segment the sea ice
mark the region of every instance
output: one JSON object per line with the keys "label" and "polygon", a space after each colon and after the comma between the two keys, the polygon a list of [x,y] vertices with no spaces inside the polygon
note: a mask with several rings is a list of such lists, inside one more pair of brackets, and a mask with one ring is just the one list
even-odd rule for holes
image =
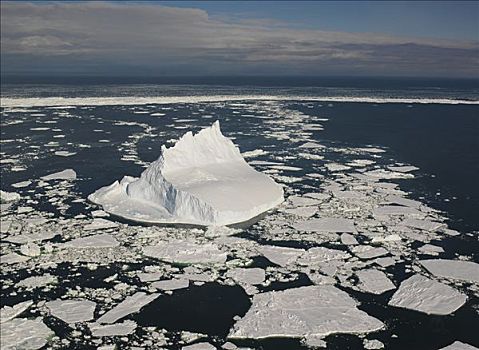
{"label": "sea ice", "polygon": [[119,245],[119,243],[112,235],[108,234],[99,234],[96,235],[78,238],[64,243],[64,247],[81,248],[108,248],[115,247]]}
{"label": "sea ice", "polygon": [[251,285],[255,285],[263,283],[265,279],[265,271],[260,268],[235,268],[228,271],[226,275],[236,281],[237,283]]}
{"label": "sea ice", "polygon": [[137,326],[136,322],[130,320],[126,320],[125,322],[108,325],[101,325],[97,323],[90,324],[89,327],[94,337],[117,336],[124,336],[133,333]]}
{"label": "sea ice", "polygon": [[5,306],[0,309],[0,323],[3,323],[11,320],[19,315],[30,307],[33,303],[34,302],[29,300],[27,301],[21,302],[15,305],[11,306]]}
{"label": "sea ice", "polygon": [[97,323],[105,323],[109,324],[114,323],[118,320],[132,313],[138,312],[142,307],[148,304],[157,298],[160,295],[155,293],[149,295],[143,292],[138,292],[126,298],[126,299],[109,311],[100,317],[97,321]]}
{"label": "sea ice", "polygon": [[18,282],[16,286],[20,287],[33,288],[37,288],[42,287],[48,284],[56,283],[58,281],[57,277],[47,273],[39,276],[34,276],[28,277]]}
{"label": "sea ice", "polygon": [[342,235],[341,233],[340,239],[341,243],[345,245],[357,245],[358,243],[358,242],[354,236],[348,233],[343,233]]}
{"label": "sea ice", "polygon": [[353,221],[349,219],[339,218],[319,218],[317,219],[312,219],[304,221],[297,222],[292,225],[295,229],[299,231],[314,232],[318,232],[351,233],[355,233],[356,231]]}
{"label": "sea ice", "polygon": [[24,244],[29,242],[33,242],[47,240],[53,238],[53,237],[58,234],[52,231],[38,231],[40,232],[24,233],[23,233],[19,235],[9,236],[3,239],[5,241],[18,244]]}
{"label": "sea ice", "polygon": [[18,193],[12,192],[8,192],[0,190],[0,203],[5,203],[18,201],[20,199],[20,195]]}
{"label": "sea ice", "polygon": [[475,347],[465,343],[459,341],[455,341],[455,342],[443,348],[439,349],[440,350],[476,350],[479,349]]}
{"label": "sea ice", "polygon": [[447,315],[459,309],[467,300],[466,296],[448,285],[432,280],[422,275],[416,274],[401,283],[400,287],[394,294],[388,304],[392,306],[415,310],[428,314]]}
{"label": "sea ice", "polygon": [[388,252],[385,248],[381,247],[375,247],[366,245],[362,245],[360,246],[356,246],[352,248],[352,252],[360,258],[363,259],[369,259],[381,256],[388,254]]}
{"label": "sea ice", "polygon": [[58,299],[53,301],[48,302],[45,304],[50,311],[52,315],[60,319],[65,322],[70,324],[72,323],[88,321],[93,319],[93,315],[96,307],[96,303],[92,301],[86,300],[62,300]]}
{"label": "sea ice", "polygon": [[65,170],[47,175],[41,177],[41,179],[45,181],[54,180],[75,180],[77,175],[76,176],[76,172],[72,169],[67,169]]}
{"label": "sea ice", "polygon": [[346,252],[340,250],[323,247],[312,247],[306,251],[303,255],[298,258],[297,262],[302,265],[308,266],[312,266],[313,264],[317,264],[334,260],[341,260],[349,258],[350,254]]}
{"label": "sea ice", "polygon": [[355,273],[359,279],[359,288],[367,292],[375,294],[381,294],[389,290],[395,289],[395,285],[391,281],[383,272],[375,269],[368,269],[364,270],[361,270]]}
{"label": "sea ice", "polygon": [[184,346],[180,349],[183,350],[216,350],[216,347],[209,343],[203,342],[194,344],[190,345]]}
{"label": "sea ice", "polygon": [[92,230],[97,230],[114,228],[118,227],[118,224],[109,220],[108,220],[101,218],[94,218],[94,220],[90,223],[84,226],[83,229],[87,231]]}
{"label": "sea ice", "polygon": [[151,284],[152,287],[161,290],[174,290],[188,288],[189,284],[189,280],[187,279],[181,279],[173,278],[175,279],[167,280],[163,280],[155,282]]}
{"label": "sea ice", "polygon": [[423,260],[419,262],[431,273],[436,276],[454,279],[474,282],[479,284],[479,264],[469,261],[454,260],[436,259],[429,260]]}
{"label": "sea ice", "polygon": [[76,154],[76,152],[60,151],[55,151],[55,153],[54,154],[58,156],[67,157],[72,156]]}
{"label": "sea ice", "polygon": [[1,256],[0,259],[1,264],[13,264],[27,261],[29,258],[30,257],[23,256],[18,254],[14,252],[13,252]]}
{"label": "sea ice", "polygon": [[444,223],[426,220],[422,220],[413,218],[408,218],[401,222],[401,225],[416,228],[423,230],[432,232],[442,227],[443,226],[445,226]]}
{"label": "sea ice", "polygon": [[292,263],[296,261],[298,257],[305,253],[305,250],[301,249],[291,248],[287,247],[271,246],[261,246],[256,250],[265,257],[272,262],[280,266],[285,266]]}
{"label": "sea ice", "polygon": [[55,334],[42,322],[41,318],[33,319],[35,320],[16,318],[2,324],[0,328],[1,335],[0,338],[0,348],[3,350],[11,350],[24,349],[35,350],[44,347],[47,343],[47,339]]}
{"label": "sea ice", "polygon": [[238,321],[230,332],[229,338],[256,338],[279,337],[301,337],[314,335],[325,336],[335,333],[365,333],[379,330],[384,327],[382,322],[357,309],[355,300],[346,293],[331,285],[322,285],[303,287],[257,294],[253,296],[252,306],[244,317]]}
{"label": "sea ice", "polygon": [[266,175],[258,172],[248,165],[233,142],[224,136],[220,132],[219,122],[215,122],[211,127],[202,130],[195,135],[188,131],[172,148],[162,147],[162,155],[143,172],[140,178],[125,176],[121,181],[100,189],[89,196],[90,201],[103,206],[105,211],[134,221],[154,223],[179,223],[205,225],[227,225],[247,221],[280,204],[283,200],[283,189]]}
{"label": "sea ice", "polygon": [[32,257],[39,256],[41,253],[40,246],[32,242],[28,242],[20,247],[20,253],[26,256]]}
{"label": "sea ice", "polygon": [[218,247],[213,243],[197,244],[192,242],[177,240],[178,241],[173,241],[154,246],[148,246],[143,248],[144,255],[161,260],[174,263],[179,263],[190,264],[201,263],[205,264],[224,263],[227,257],[227,253],[220,251]]}
{"label": "sea ice", "polygon": [[21,188],[29,186],[32,182],[28,180],[27,180],[25,181],[24,181],[12,184],[11,186],[15,188]]}

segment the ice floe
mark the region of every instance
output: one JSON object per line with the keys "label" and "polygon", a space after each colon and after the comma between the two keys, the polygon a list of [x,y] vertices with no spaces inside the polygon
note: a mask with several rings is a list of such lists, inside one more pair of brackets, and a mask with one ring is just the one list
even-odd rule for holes
{"label": "ice floe", "polygon": [[466,296],[448,285],[432,280],[424,276],[416,274],[402,282],[400,286],[389,301],[389,305],[418,311],[428,314],[445,315],[451,314],[462,306],[467,300]]}
{"label": "ice floe", "polygon": [[78,248],[108,248],[115,247],[119,245],[119,243],[112,235],[108,234],[99,234],[97,235],[89,236],[85,237],[77,238],[64,244],[65,247]]}
{"label": "ice floe", "polygon": [[77,176],[76,172],[72,169],[67,169],[65,170],[47,175],[41,177],[41,179],[45,181],[54,180],[75,180]]}
{"label": "ice floe", "polygon": [[307,335],[318,335],[325,336],[335,333],[365,333],[379,330],[384,326],[382,322],[357,309],[357,304],[348,294],[333,286],[327,285],[311,286],[289,289],[284,291],[267,292],[254,295],[252,305],[247,314],[236,323],[229,336],[231,338],[256,338],[279,337],[303,337]]}
{"label": "ice floe", "polygon": [[174,263],[190,264],[201,263],[207,264],[212,263],[224,263],[227,257],[227,253],[223,252],[213,243],[196,244],[192,242],[179,240],[177,241],[165,242],[162,244],[154,246],[148,246],[143,248],[144,255],[161,260]]}
{"label": "ice floe", "polygon": [[41,318],[31,319],[26,319],[16,318],[2,324],[0,328],[1,335],[0,338],[0,348],[3,350],[27,349],[32,350],[39,349],[45,346],[47,343],[48,338],[55,334],[44,324]]}
{"label": "ice floe", "polygon": [[297,231],[318,232],[352,233],[356,232],[355,226],[353,221],[349,219],[339,218],[319,218],[317,219],[312,219],[304,221],[294,223],[293,226]]}
{"label": "ice floe", "polygon": [[132,313],[138,312],[142,307],[148,304],[157,298],[160,294],[147,294],[143,292],[138,292],[130,296],[100,317],[96,322],[101,324],[104,323],[109,324],[114,323],[118,320]]}
{"label": "ice floe", "polygon": [[375,294],[381,294],[389,290],[395,289],[395,285],[391,281],[384,272],[374,269],[367,269],[355,272],[359,280],[359,288],[364,291]]}
{"label": "ice floe", "polygon": [[129,320],[123,321],[125,322],[115,324],[101,325],[97,323],[90,324],[89,327],[94,337],[124,336],[130,334],[134,332],[137,326],[136,322]]}
{"label": "ice floe", "polygon": [[107,212],[136,221],[155,223],[182,223],[204,225],[227,225],[247,221],[280,204],[283,200],[283,189],[267,176],[256,171],[248,165],[233,142],[222,135],[217,121],[210,127],[202,130],[197,134],[187,133],[171,148],[162,147],[162,155],[143,172],[140,178],[124,177],[121,181],[100,189],[89,196],[90,200],[101,205]]}
{"label": "ice floe", "polygon": [[161,290],[169,291],[174,290],[186,288],[189,286],[189,281],[188,279],[180,278],[174,278],[176,279],[164,280],[158,281],[151,284],[151,287]]}
{"label": "ice floe", "polygon": [[479,264],[471,261],[454,260],[436,259],[430,260],[421,260],[420,263],[431,273],[436,276],[472,282],[479,283]]}
{"label": "ice floe", "polygon": [[46,303],[47,308],[49,309],[52,315],[58,318],[67,323],[72,324],[72,323],[88,321],[93,319],[93,315],[96,307],[96,303],[92,301],[88,300],[59,300],[50,301]]}
{"label": "ice floe", "polygon": [[479,349],[473,346],[459,341],[456,341],[451,344],[447,346],[440,349],[438,350],[476,350]]}
{"label": "ice floe", "polygon": [[21,302],[12,306],[5,306],[0,309],[0,323],[3,323],[9,321],[14,318],[16,317],[28,309],[33,303],[33,301],[27,300],[28,301]]}
{"label": "ice floe", "polygon": [[20,195],[17,193],[12,192],[8,192],[1,190],[0,191],[0,203],[4,203],[13,202],[20,200]]}

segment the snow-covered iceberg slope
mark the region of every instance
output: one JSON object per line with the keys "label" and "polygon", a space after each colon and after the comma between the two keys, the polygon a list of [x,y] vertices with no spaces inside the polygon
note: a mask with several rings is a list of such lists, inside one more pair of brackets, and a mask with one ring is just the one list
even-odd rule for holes
{"label": "snow-covered iceberg slope", "polygon": [[243,159],[238,148],[229,139],[222,135],[218,120],[212,126],[202,130],[195,135],[190,132],[186,133],[173,147],[168,148],[163,145],[161,156],[146,169],[139,178],[126,176],[120,181],[99,189],[88,197],[91,201],[100,205],[109,213],[135,221],[149,223],[177,223],[201,225],[228,225],[247,221],[280,204],[283,200],[283,189],[266,175],[255,170]]}

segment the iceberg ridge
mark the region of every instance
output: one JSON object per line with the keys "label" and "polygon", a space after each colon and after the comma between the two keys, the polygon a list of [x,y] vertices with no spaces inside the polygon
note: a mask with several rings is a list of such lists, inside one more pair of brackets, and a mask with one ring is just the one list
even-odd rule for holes
{"label": "iceberg ridge", "polygon": [[168,148],[162,145],[161,156],[144,171],[139,178],[126,176],[120,181],[99,189],[87,198],[93,202],[102,206],[109,213],[135,221],[150,223],[177,223],[203,225],[228,225],[247,221],[280,204],[283,200],[283,189],[266,175],[258,172],[248,165],[235,145],[221,133],[219,122],[217,120],[212,126],[202,130],[195,135],[191,131],[184,134],[173,147]]}

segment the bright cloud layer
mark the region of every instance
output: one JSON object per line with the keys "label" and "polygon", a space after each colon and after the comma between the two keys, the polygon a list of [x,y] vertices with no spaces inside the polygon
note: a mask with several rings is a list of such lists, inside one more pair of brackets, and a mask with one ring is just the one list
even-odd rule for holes
{"label": "bright cloud layer", "polygon": [[319,74],[469,76],[479,70],[479,43],[473,42],[418,38],[405,38],[376,34],[335,32],[293,29],[277,21],[267,20],[234,20],[210,18],[207,12],[197,9],[166,7],[154,4],[140,3],[77,2],[73,3],[47,3],[1,2],[2,74],[56,73],[91,74],[168,74],[172,75],[241,74]]}

